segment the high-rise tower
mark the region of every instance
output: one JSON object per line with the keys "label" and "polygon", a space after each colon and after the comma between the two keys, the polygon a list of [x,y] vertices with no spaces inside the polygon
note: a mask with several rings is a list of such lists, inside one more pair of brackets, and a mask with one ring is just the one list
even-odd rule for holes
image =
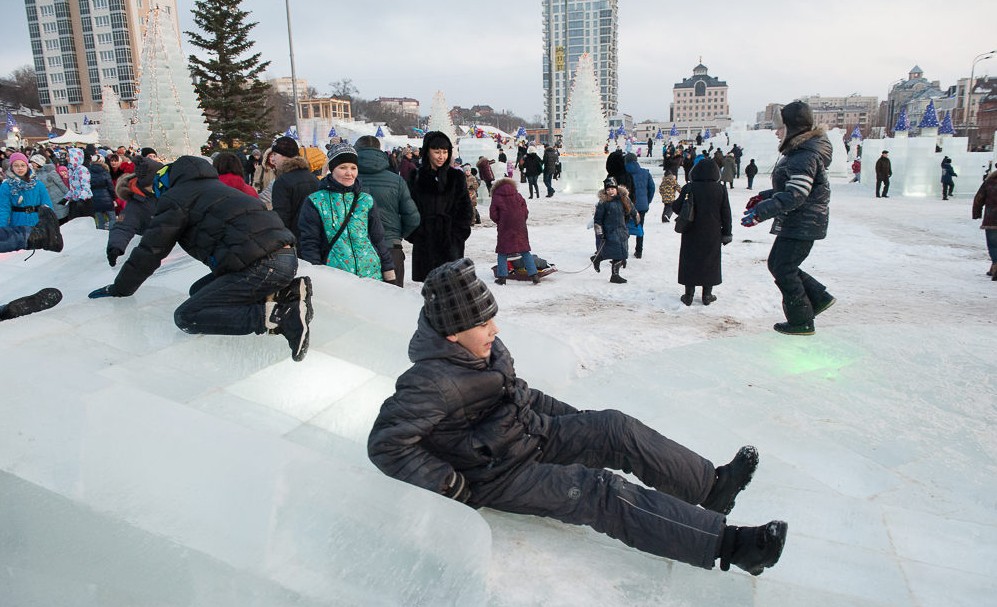
{"label": "high-rise tower", "polygon": [[174,27],[178,29],[176,0],[36,0],[24,0],[40,100],[43,111],[57,127],[81,131],[84,116],[99,117],[102,107],[102,85],[109,85],[119,97],[124,110],[132,107],[136,98],[142,35],[149,10],[156,5],[170,16]]}
{"label": "high-rise tower", "polygon": [[588,52],[592,57],[604,112],[608,117],[617,113],[618,26],[617,15],[617,0],[542,0],[544,24],[543,80],[545,95],[545,119],[548,130],[558,134],[564,126],[565,107],[573,73],[580,56]]}

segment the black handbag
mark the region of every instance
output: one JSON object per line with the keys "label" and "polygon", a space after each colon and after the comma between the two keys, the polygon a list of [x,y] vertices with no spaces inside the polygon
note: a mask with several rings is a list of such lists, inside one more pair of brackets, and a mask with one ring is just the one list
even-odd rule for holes
{"label": "black handbag", "polygon": [[691,186],[686,185],[684,189],[684,199],[680,196],[682,202],[680,210],[676,217],[674,224],[674,228],[677,233],[685,233],[695,218],[695,201]]}

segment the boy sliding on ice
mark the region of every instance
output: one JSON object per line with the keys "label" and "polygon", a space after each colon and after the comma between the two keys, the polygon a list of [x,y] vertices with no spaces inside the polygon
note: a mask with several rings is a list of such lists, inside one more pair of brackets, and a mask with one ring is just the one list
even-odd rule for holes
{"label": "boy sliding on ice", "polygon": [[[397,379],[396,392],[384,402],[368,439],[368,455],[385,474],[473,506],[553,518],[569,523],[587,525],[640,550],[710,570],[719,558],[722,571],[733,564],[756,576],[779,560],[787,534],[787,523],[777,520],[760,527],[730,527],[725,520],[738,494],[750,481],[759,460],[755,447],[742,447],[730,463],[717,468],[709,461],[618,410],[580,411],[533,388],[516,376],[511,355],[497,335],[497,303],[486,285],[477,277],[473,263],[465,258],[441,265],[428,274],[423,286],[424,305],[408,353],[414,365]],[[650,488],[635,484],[605,468],[632,473]]]}

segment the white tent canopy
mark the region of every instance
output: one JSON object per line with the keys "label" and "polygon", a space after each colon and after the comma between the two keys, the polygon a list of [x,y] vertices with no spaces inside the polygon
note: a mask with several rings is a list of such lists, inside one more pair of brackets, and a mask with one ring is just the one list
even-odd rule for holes
{"label": "white tent canopy", "polygon": [[54,138],[48,139],[48,143],[53,144],[70,144],[74,143],[91,144],[97,144],[99,140],[99,133],[95,131],[85,135],[76,132],[71,129],[67,129],[63,135]]}

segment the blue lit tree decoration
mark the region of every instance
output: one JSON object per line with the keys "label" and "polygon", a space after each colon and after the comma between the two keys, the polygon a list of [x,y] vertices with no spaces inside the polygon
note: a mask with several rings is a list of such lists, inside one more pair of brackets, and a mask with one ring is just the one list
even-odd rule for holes
{"label": "blue lit tree decoration", "polygon": [[851,139],[857,139],[861,140],[862,138],[860,127],[857,125],[854,129],[851,135]]}
{"label": "blue lit tree decoration", "polygon": [[703,137],[704,140],[707,140],[711,138],[711,132],[709,128],[706,128]]}
{"label": "blue lit tree decoration", "polygon": [[904,132],[910,130],[910,124],[907,112],[906,106],[903,106],[897,119],[897,121],[893,129],[895,132],[900,131]]}
{"label": "blue lit tree decoration", "polygon": [[919,128],[931,128],[938,127],[939,123],[937,117],[937,112],[934,105],[933,99],[929,101],[922,118],[918,125]]}
{"label": "blue lit tree decoration", "polygon": [[332,138],[337,137],[337,135],[335,127],[331,127],[329,131],[327,137]]}
{"label": "blue lit tree decoration", "polygon": [[661,129],[658,129],[655,139],[659,141],[664,139],[664,135]]}
{"label": "blue lit tree decoration", "polygon": [[674,122],[669,133],[670,138],[671,137],[678,137],[680,133],[679,132],[677,128],[675,123]]}
{"label": "blue lit tree decoration", "polygon": [[954,130],[951,117],[949,111],[946,111],[945,115],[942,122],[938,132],[939,134],[950,135],[954,135]]}
{"label": "blue lit tree decoration", "polygon": [[378,126],[375,136],[377,138],[383,138],[384,136],[383,130],[382,130],[381,126]]}

